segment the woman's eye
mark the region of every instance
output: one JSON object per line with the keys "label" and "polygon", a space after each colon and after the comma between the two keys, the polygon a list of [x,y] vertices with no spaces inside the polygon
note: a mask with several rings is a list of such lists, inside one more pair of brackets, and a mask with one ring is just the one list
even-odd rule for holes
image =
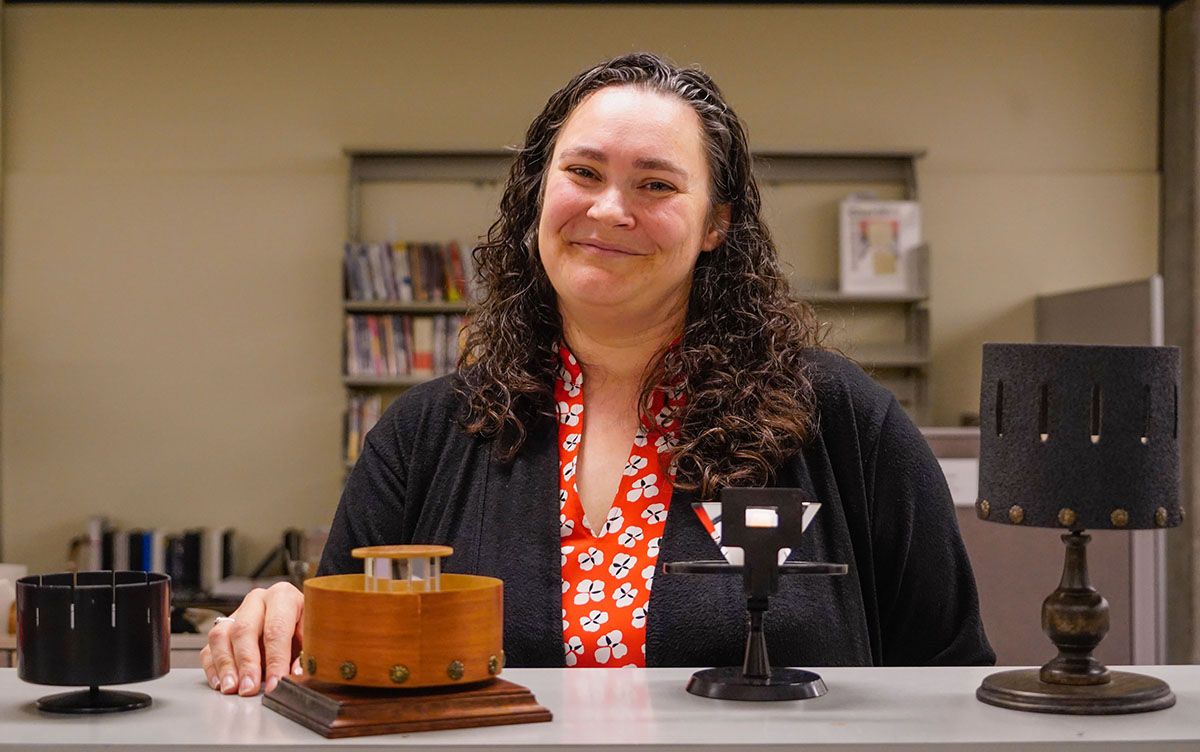
{"label": "woman's eye", "polygon": [[675,190],[674,186],[663,181],[650,181],[643,186],[654,192],[667,192]]}
{"label": "woman's eye", "polygon": [[595,179],[599,177],[594,171],[587,167],[578,166],[567,167],[568,172],[587,179]]}

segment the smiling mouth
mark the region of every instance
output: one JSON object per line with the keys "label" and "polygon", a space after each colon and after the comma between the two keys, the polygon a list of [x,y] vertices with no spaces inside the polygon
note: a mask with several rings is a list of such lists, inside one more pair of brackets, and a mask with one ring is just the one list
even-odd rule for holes
{"label": "smiling mouth", "polygon": [[584,241],[578,241],[573,244],[590,252],[602,255],[619,256],[640,256],[645,255],[626,249]]}

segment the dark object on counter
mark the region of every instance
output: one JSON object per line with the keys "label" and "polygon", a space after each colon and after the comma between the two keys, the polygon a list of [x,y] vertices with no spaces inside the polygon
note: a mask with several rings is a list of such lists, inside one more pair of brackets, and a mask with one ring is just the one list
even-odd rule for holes
{"label": "dark object on counter", "polygon": [[36,704],[41,711],[63,713],[99,713],[130,710],[151,705],[151,698],[143,693],[99,689],[100,685],[132,683],[158,678],[169,671],[170,646],[169,633],[170,578],[164,574],[127,571],[92,571],[29,576],[18,579],[16,596],[18,629],[17,654],[19,678],[34,684],[89,687],[83,690],[42,697]]}
{"label": "dark object on counter", "polygon": [[1110,670],[1091,654],[1109,630],[1109,602],[1090,585],[1086,557],[1087,529],[1159,529],[1180,525],[1185,514],[1180,504],[1180,457],[1178,421],[1180,357],[1178,348],[988,343],[983,350],[979,495],[975,508],[980,519],[1009,525],[1060,528],[1066,551],[1060,586],[1042,602],[1042,629],[1058,649],[1058,655],[1040,668],[1000,672],[987,677],[975,694],[981,702],[1012,709],[1047,713],[1116,714],[1159,710],[1176,704],[1168,684],[1154,677]]}
{"label": "dark object on counter", "polygon": [[797,668],[771,667],[762,624],[769,605],[769,597],[777,592],[779,574],[839,575],[847,573],[848,565],[810,562],[778,562],[779,549],[799,546],[805,525],[806,509],[815,505],[805,501],[800,490],[765,488],[724,488],[719,493],[721,504],[722,547],[742,547],[744,564],[737,565],[722,561],[669,562],[664,564],[663,571],[669,574],[742,574],[747,600],[747,639],[743,666],[706,669],[695,673],[687,685],[687,692],[717,699],[761,701],[806,699],[827,694],[826,686],[818,674]]}

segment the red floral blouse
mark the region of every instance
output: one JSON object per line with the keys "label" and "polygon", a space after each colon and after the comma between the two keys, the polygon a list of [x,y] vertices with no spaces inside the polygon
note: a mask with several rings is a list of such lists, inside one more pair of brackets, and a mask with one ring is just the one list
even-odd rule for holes
{"label": "red floral blouse", "polygon": [[[560,510],[563,641],[567,667],[646,666],[645,624],[660,542],[672,492],[668,453],[676,426],[673,415],[683,403],[682,391],[656,392],[649,412],[656,417],[657,429],[638,428],[617,493],[599,534],[594,534],[583,512],[576,485],[575,472],[584,419],[582,368],[565,346],[560,349],[562,368],[554,386],[559,422]],[[711,535],[716,532],[705,511],[697,506],[697,512]]]}

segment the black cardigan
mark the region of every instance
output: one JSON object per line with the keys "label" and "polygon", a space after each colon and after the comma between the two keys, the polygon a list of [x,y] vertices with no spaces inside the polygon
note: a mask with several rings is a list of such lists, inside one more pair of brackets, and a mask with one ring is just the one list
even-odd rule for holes
{"label": "black cardigan", "polygon": [[[819,406],[819,431],[777,474],[775,486],[801,489],[823,505],[791,559],[849,564],[847,576],[783,576],[766,618],[769,659],[778,666],[990,664],[995,661],[980,620],[976,589],[945,480],[924,439],[892,397],[846,358],[815,350],[809,355]],[[324,574],[362,571],[348,553],[355,546],[407,543],[446,544],[456,552],[443,561],[443,571],[494,576],[504,580],[504,644],[509,666],[563,666],[557,427],[552,417],[528,427],[528,440],[513,463],[501,464],[492,454],[492,443],[467,434],[456,424],[459,402],[448,376],[408,390],[385,411],[346,482],[318,573]],[[660,567],[654,579],[646,625],[648,666],[717,666],[742,664],[745,629],[745,600],[739,575],[665,575]],[[659,562],[722,558],[693,509],[691,493],[673,492],[660,548]]]}

